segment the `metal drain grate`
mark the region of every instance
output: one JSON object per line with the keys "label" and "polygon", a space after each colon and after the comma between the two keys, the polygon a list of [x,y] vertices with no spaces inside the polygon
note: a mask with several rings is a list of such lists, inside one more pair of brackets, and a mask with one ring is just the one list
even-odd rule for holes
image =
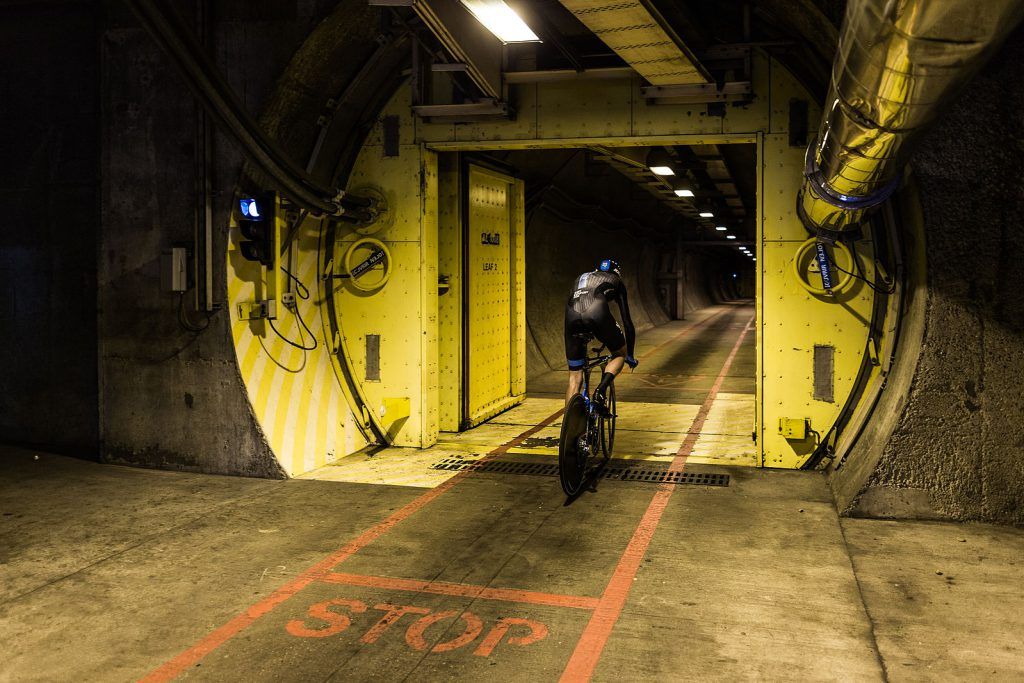
{"label": "metal drain grate", "polygon": [[[730,479],[729,475],[716,473],[670,471],[662,468],[631,466],[616,466],[608,465],[599,474],[599,478],[612,480],[651,483],[687,484],[724,487],[729,485]],[[465,471],[554,477],[558,475],[558,466],[554,463],[540,463],[500,460],[473,461],[456,458],[448,458],[432,465],[430,469],[453,471]]]}

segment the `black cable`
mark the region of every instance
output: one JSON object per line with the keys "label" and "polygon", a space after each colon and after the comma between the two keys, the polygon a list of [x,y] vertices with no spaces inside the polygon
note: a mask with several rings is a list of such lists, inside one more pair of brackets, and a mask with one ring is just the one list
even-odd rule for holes
{"label": "black cable", "polygon": [[[276,327],[272,318],[268,318],[268,321],[272,329],[283,341],[292,346],[301,350],[307,351],[311,351],[317,348],[317,342],[314,336],[313,340],[313,346],[305,346],[302,338],[303,344],[300,344],[293,341],[284,336]],[[300,339],[302,334],[300,328]]]}
{"label": "black cable", "polygon": [[[318,341],[315,335],[310,329],[302,317],[297,302],[293,311],[300,325],[299,334],[301,343],[296,343],[286,337],[278,330],[274,324],[273,319],[268,319],[270,325],[273,330],[283,341],[296,348],[306,351],[310,351],[315,350],[318,346]],[[307,287],[293,274],[288,269],[281,266],[281,270],[296,283],[296,291],[300,299],[307,300],[310,298],[310,293]],[[306,346],[302,332],[303,328],[310,335],[312,342],[312,346]]]}
{"label": "black cable", "polygon": [[[318,341],[315,335],[304,321],[299,311],[298,306],[296,306],[295,310],[295,314],[301,325],[306,331],[310,336],[313,342],[313,346],[310,350],[316,349],[318,345]],[[300,333],[300,338],[304,342],[301,336],[301,330]]]}
{"label": "black cable", "polygon": [[[882,293],[891,294],[895,292],[895,282],[887,283],[888,287],[884,289],[878,287],[862,274],[857,274],[846,270],[839,266],[835,258],[826,252],[829,264],[839,271],[863,282],[876,293]],[[851,258],[855,264],[855,268],[861,273],[864,273],[856,255],[855,245],[851,249]]]}
{"label": "black cable", "polygon": [[310,296],[308,288],[294,275],[286,268],[285,269],[282,265],[281,270],[296,283],[298,296],[304,300],[308,300]]}
{"label": "black cable", "polygon": [[[859,259],[856,258],[856,253],[852,251],[853,255],[853,260],[857,271],[863,281],[868,282],[867,278],[861,265]],[[887,289],[883,290],[879,290],[874,286],[871,287],[875,292],[883,291],[888,294],[895,292],[895,282],[890,283],[883,278],[881,280],[887,284]],[[878,269],[878,258],[874,259],[876,272]]]}

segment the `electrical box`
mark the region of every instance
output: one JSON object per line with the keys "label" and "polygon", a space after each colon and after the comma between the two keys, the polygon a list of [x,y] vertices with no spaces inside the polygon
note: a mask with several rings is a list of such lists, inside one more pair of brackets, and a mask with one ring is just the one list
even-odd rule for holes
{"label": "electrical box", "polygon": [[178,293],[187,291],[188,287],[187,264],[187,249],[183,247],[175,247],[161,255],[161,291]]}
{"label": "electrical box", "polygon": [[779,434],[788,440],[803,440],[807,438],[809,418],[779,418]]}
{"label": "electrical box", "polygon": [[389,424],[393,424],[399,420],[410,417],[411,403],[410,398],[404,397],[398,398],[384,398],[378,412],[383,422]]}
{"label": "electrical box", "polygon": [[237,308],[239,320],[276,319],[277,315],[276,301],[272,299],[263,301],[247,302],[239,303]]}

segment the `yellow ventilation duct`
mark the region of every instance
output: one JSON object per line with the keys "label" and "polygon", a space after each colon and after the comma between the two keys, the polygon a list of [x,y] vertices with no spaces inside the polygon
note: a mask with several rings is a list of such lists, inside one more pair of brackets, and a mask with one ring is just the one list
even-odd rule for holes
{"label": "yellow ventilation duct", "polygon": [[834,66],[831,87],[818,136],[808,149],[804,183],[797,202],[803,223],[826,239],[833,239],[862,222],[869,210],[885,201],[894,191],[919,135],[964,84],[980,67],[1019,20],[1024,3],[1019,0],[849,0]]}

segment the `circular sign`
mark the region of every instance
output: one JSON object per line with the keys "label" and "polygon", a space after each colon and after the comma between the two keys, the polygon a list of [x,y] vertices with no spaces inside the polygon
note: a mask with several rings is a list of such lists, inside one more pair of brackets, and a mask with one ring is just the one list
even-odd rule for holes
{"label": "circular sign", "polygon": [[[817,238],[810,238],[799,247],[793,259],[793,271],[798,282],[810,293],[821,296],[828,294],[821,281],[821,272],[817,257]],[[829,263],[832,265],[834,282],[831,288],[831,293],[839,293],[848,287],[852,283],[853,278],[849,271],[854,268],[853,257],[850,251],[844,244],[837,242],[832,245],[832,258]],[[837,266],[841,257],[845,264]]]}
{"label": "circular sign", "polygon": [[374,238],[364,237],[353,243],[346,252],[344,258],[344,269],[353,287],[362,291],[373,291],[381,288],[386,284],[391,274],[392,262],[390,252],[384,243]]}

